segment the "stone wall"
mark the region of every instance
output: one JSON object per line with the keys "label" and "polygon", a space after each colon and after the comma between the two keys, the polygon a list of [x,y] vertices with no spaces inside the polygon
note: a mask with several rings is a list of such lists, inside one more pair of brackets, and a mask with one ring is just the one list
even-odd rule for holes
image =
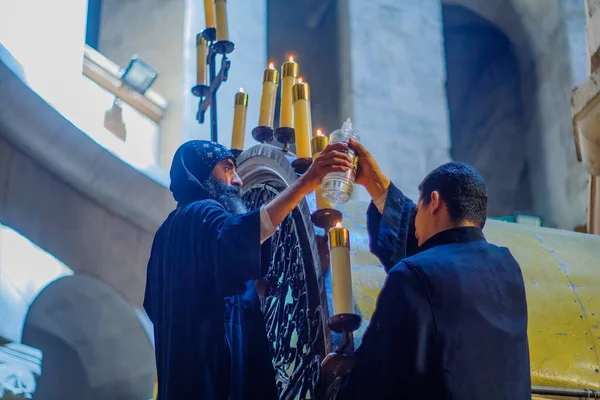
{"label": "stone wall", "polygon": [[[314,129],[320,128],[327,132],[331,132],[341,126],[343,117],[340,113],[340,85],[342,80],[346,78],[340,71],[338,36],[337,2],[330,0],[314,0],[298,2],[291,2],[287,0],[269,0],[267,14],[268,24],[268,52],[269,60],[274,62],[278,65],[285,61],[288,55],[293,54],[298,62],[300,75],[308,82],[311,88],[311,104],[313,124]],[[275,118],[278,125],[278,111]]]}
{"label": "stone wall", "polygon": [[127,66],[132,55],[136,54],[145,62],[158,72],[158,77],[152,87],[170,103],[166,118],[161,122],[159,163],[164,167],[169,166],[174,152],[181,142],[182,114],[181,94],[183,61],[183,34],[184,0],[146,0],[142,2],[136,2],[116,0],[103,0],[102,4],[100,33],[98,51],[122,67]]}
{"label": "stone wall", "polygon": [[570,229],[585,222],[586,176],[582,166],[577,162],[573,140],[570,103],[570,95],[572,88],[580,78],[585,59],[582,49],[583,24],[577,29],[578,22],[584,14],[583,2],[571,2],[522,0],[502,1],[452,0],[443,3],[464,6],[492,23],[505,33],[513,45],[519,64],[521,80],[527,143],[527,159],[531,183],[533,211],[543,217],[546,226]]}
{"label": "stone wall", "polygon": [[594,56],[597,52],[600,46],[600,13],[597,11],[600,10],[600,0],[585,0],[586,12],[589,22],[585,26],[588,55],[592,64],[594,61]]}
{"label": "stone wall", "polygon": [[[348,23],[339,25],[343,36],[348,38],[346,44],[350,54],[342,57],[342,66],[346,61],[350,71],[342,71],[347,84],[342,88],[344,116],[351,112],[351,116],[362,141],[378,160],[384,172],[411,197],[416,198],[418,194],[418,185],[427,172],[450,159],[449,154],[450,143],[445,88],[446,79],[442,27],[441,6],[439,0],[424,0],[417,2],[402,2],[391,0],[348,0],[347,9],[340,10],[347,18]],[[357,196],[363,200],[367,197],[363,190]]]}
{"label": "stone wall", "polygon": [[530,181],[527,165],[521,84],[518,63],[510,42],[504,33],[483,18],[463,7],[457,6],[444,6],[444,30],[446,54],[448,104],[450,112],[452,148],[451,152],[453,160],[470,163],[485,178],[488,188],[488,214],[495,217],[510,215],[516,212],[532,212]]}

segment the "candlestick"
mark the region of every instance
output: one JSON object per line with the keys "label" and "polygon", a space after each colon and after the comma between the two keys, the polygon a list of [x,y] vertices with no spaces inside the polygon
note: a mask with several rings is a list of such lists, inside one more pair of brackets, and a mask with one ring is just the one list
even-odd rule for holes
{"label": "candlestick", "polygon": [[216,41],[229,41],[228,32],[228,24],[227,15],[226,0],[214,0],[214,6],[216,18]]}
{"label": "candlestick", "polygon": [[346,228],[342,227],[341,223],[337,223],[336,226],[329,231],[330,250],[333,290],[334,314],[354,314],[350,259],[350,247],[349,232]]}
{"label": "candlestick", "polygon": [[197,34],[196,46],[197,50],[197,85],[206,85],[206,80],[207,50],[208,52],[207,42],[202,36],[202,34]]}
{"label": "candlestick", "polygon": [[232,135],[231,149],[242,150],[244,147],[244,142],[246,121],[248,101],[248,94],[243,91],[241,87],[239,91],[235,96],[234,107],[234,115]]}
{"label": "candlestick", "polygon": [[[317,134],[311,139],[312,155],[313,163],[316,158],[327,146],[329,142],[329,138],[323,134],[321,130],[317,128]],[[317,207],[318,210],[327,209],[332,209],[333,205],[325,200],[322,195],[322,189],[320,184],[315,191]]]}
{"label": "candlestick", "polygon": [[310,88],[308,83],[302,81],[302,78],[299,78],[297,83],[293,87],[292,91],[293,99],[294,124],[296,147],[296,153],[298,158],[309,158],[311,157],[309,144],[312,131],[312,122],[310,104]]}
{"label": "candlestick", "polygon": [[274,67],[273,63],[270,63],[268,67],[264,72],[263,81],[263,86],[260,109],[259,120],[258,126],[273,127],[276,96],[279,79],[279,72]]}
{"label": "candlestick", "polygon": [[215,12],[214,7],[213,0],[204,0],[205,18],[205,22],[206,28],[215,28]]}
{"label": "candlestick", "polygon": [[298,74],[298,64],[294,60],[292,56],[290,56],[288,61],[282,65],[282,80],[281,93],[280,116],[279,126],[291,128],[293,127],[293,98],[292,89],[296,82]]}

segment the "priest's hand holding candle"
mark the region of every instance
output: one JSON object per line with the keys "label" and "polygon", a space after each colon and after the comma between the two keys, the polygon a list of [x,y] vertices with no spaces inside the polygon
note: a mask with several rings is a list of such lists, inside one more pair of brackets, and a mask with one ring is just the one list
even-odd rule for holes
{"label": "priest's hand holding candle", "polygon": [[[318,156],[327,146],[329,142],[329,138],[323,134],[321,130],[317,128],[317,134],[311,139],[312,155],[313,162]],[[315,191],[316,201],[318,210],[325,209],[329,209],[334,208],[333,205],[325,200],[322,195],[322,188],[320,184]]]}
{"label": "priest's hand holding candle", "polygon": [[246,121],[248,101],[248,94],[243,91],[243,88],[240,88],[239,92],[235,94],[233,127],[232,136],[231,149],[243,150],[244,146],[244,142]]}
{"label": "priest's hand holding candle", "polygon": [[298,64],[294,60],[292,56],[290,56],[288,61],[282,65],[282,80],[281,93],[280,116],[279,127],[293,128],[293,98],[292,89],[296,82],[298,74]]}
{"label": "priest's hand holding candle", "polygon": [[333,293],[334,315],[347,313],[354,314],[354,307],[352,289],[351,269],[350,258],[350,244],[349,231],[338,222],[329,232],[330,254],[332,275]]}
{"label": "priest's hand holding candle", "polygon": [[293,102],[294,124],[296,148],[296,154],[298,158],[310,158],[310,139],[312,135],[312,121],[310,105],[310,86],[300,78],[299,78],[297,83],[293,87],[292,91],[293,95]]}
{"label": "priest's hand holding candle", "polygon": [[276,95],[279,79],[279,73],[277,69],[275,69],[273,63],[270,63],[268,68],[264,71],[263,80],[263,88],[261,98],[259,121],[258,126],[273,127],[275,108]]}

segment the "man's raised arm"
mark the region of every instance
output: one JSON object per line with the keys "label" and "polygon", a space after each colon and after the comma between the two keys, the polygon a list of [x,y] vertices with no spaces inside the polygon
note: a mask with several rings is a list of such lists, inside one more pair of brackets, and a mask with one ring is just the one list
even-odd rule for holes
{"label": "man's raised arm", "polygon": [[260,245],[273,233],[268,231],[279,225],[302,200],[309,193],[314,190],[321,182],[324,176],[331,172],[344,172],[352,168],[352,162],[346,154],[337,150],[343,150],[347,144],[341,143],[335,143],[327,147],[315,160],[307,172],[261,209],[240,215],[235,215],[225,211],[224,207],[217,202],[212,200],[201,202],[196,213],[207,231],[201,236],[211,238],[210,248],[213,264],[216,268],[216,281],[218,287],[227,288],[231,282],[245,281],[260,278],[262,269]]}
{"label": "man's raised arm", "polygon": [[356,182],[366,188],[372,200],[367,212],[367,227],[370,239],[370,251],[378,257],[387,271],[404,258],[416,253],[418,248],[415,232],[414,219],[416,208],[415,203],[403,194],[382,172],[373,156],[361,144],[351,140],[350,144],[358,154],[359,158]]}

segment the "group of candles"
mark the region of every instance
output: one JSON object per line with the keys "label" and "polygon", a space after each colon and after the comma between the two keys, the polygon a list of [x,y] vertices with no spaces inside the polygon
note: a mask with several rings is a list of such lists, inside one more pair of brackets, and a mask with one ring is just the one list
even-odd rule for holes
{"label": "group of candles", "polygon": [[[205,20],[207,30],[208,29],[215,29],[216,33],[216,42],[229,40],[226,0],[204,0]],[[207,82],[206,59],[208,52],[208,41],[199,33],[196,40],[197,60],[197,85],[201,85],[205,86]]]}
{"label": "group of candles", "polygon": [[[312,121],[310,101],[310,85],[298,76],[298,65],[291,56],[281,67],[281,95],[279,128],[293,128],[295,133],[296,154],[298,158],[311,158]],[[259,127],[267,127],[273,129],[274,125],[275,108],[277,93],[280,81],[280,73],[271,62],[264,72],[258,124]],[[248,94],[241,89],[235,96],[234,109],[234,117],[231,149],[243,149],[246,123],[246,114],[248,103]]]}
{"label": "group of candles", "polygon": [[[279,128],[293,128],[295,134],[296,154],[297,158],[317,158],[329,143],[329,138],[318,128],[314,137],[312,133],[312,121],[310,101],[310,86],[298,76],[299,67],[292,56],[281,66],[281,96]],[[351,275],[349,231],[338,223],[329,231],[330,253],[332,274],[334,314],[354,313]],[[271,62],[264,72],[258,126],[273,129],[277,91],[279,86],[279,72]],[[242,87],[235,95],[231,149],[243,150],[249,97]],[[225,0],[205,0],[206,19],[207,27],[215,27],[214,15],[216,11],[217,40],[227,40],[227,26]],[[197,85],[206,85],[206,41],[199,35],[197,39],[198,58],[197,63]],[[332,204],[323,199],[320,184],[315,192],[317,206],[318,210],[334,208]]]}

